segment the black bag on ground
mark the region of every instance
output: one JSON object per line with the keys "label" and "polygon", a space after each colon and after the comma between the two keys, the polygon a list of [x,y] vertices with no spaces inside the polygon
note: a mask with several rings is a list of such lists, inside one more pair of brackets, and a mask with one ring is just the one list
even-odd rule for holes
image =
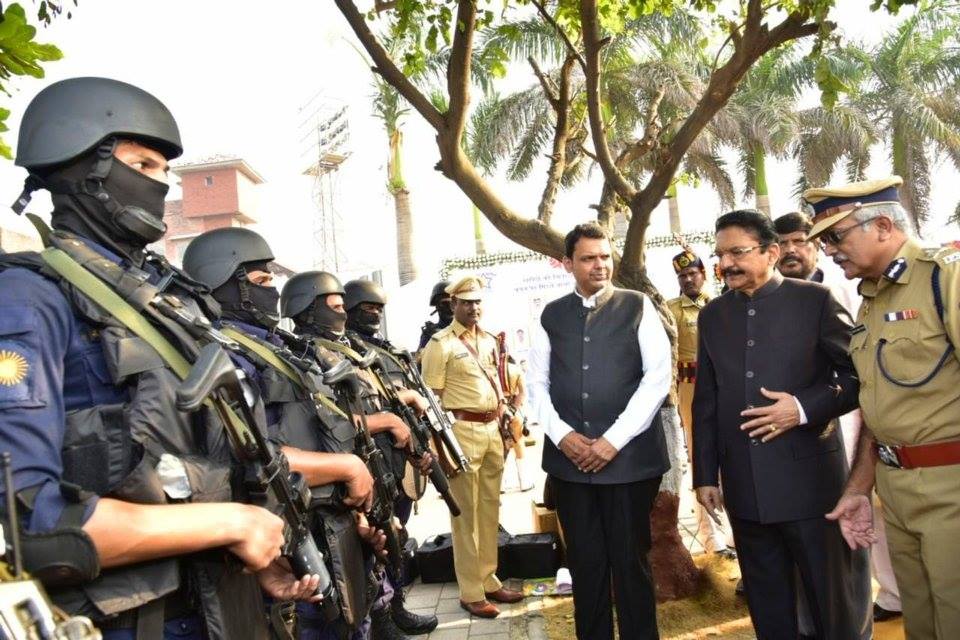
{"label": "black bag on ground", "polygon": [[415,560],[423,583],[433,583],[454,582],[456,578],[454,569],[452,539],[450,532],[437,535],[424,541],[416,552]]}
{"label": "black bag on ground", "polygon": [[508,578],[522,579],[552,577],[560,566],[559,547],[556,534],[550,532],[513,535],[509,537],[505,544],[501,543],[498,556],[499,564],[497,574],[501,579]]}

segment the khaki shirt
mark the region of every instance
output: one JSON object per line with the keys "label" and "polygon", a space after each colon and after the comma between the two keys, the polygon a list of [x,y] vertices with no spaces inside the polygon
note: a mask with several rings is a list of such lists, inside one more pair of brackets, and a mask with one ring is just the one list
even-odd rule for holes
{"label": "khaki shirt", "polygon": [[702,292],[696,300],[691,300],[687,295],[682,295],[667,302],[667,306],[673,315],[677,325],[678,332],[677,343],[679,362],[693,362],[697,361],[698,333],[697,322],[700,310],[712,299],[706,294]]}
{"label": "khaki shirt", "polygon": [[[423,351],[422,370],[425,383],[433,389],[441,390],[441,401],[446,410],[461,409],[480,413],[497,409],[499,405],[499,397],[487,377],[488,375],[500,389],[496,365],[496,339],[490,334],[477,328],[476,334],[472,337],[462,324],[455,320],[451,324],[433,335]],[[482,369],[459,337],[465,333],[476,350],[483,365]]]}
{"label": "khaki shirt", "polygon": [[[956,248],[926,249],[913,240],[908,240],[897,255],[905,261],[900,276],[882,277],[878,282],[862,281],[859,290],[864,298],[850,345],[851,354],[861,382],[859,399],[865,423],[880,442],[887,444],[920,444],[960,438],[960,354],[955,350],[929,382],[915,387],[898,386],[885,378],[878,360],[878,344],[884,340],[881,353],[883,367],[889,375],[901,382],[914,383],[926,378],[935,368],[950,341],[960,347],[960,251]],[[940,280],[945,319],[941,320],[935,307],[931,278],[935,263],[940,265]]]}

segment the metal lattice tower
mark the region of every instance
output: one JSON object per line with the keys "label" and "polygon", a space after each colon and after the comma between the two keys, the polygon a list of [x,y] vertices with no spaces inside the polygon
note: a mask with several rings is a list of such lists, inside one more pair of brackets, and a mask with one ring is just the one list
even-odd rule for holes
{"label": "metal lattice tower", "polygon": [[303,173],[314,177],[312,193],[316,208],[312,223],[313,252],[312,263],[314,268],[337,273],[342,263],[342,256],[337,245],[337,231],[342,222],[337,210],[338,196],[338,169],[350,154],[348,149],[349,135],[349,121],[347,115],[347,107],[340,102],[326,98],[318,94],[299,110],[304,117],[300,125],[301,136],[300,140],[306,147],[302,155],[307,157],[310,163]]}

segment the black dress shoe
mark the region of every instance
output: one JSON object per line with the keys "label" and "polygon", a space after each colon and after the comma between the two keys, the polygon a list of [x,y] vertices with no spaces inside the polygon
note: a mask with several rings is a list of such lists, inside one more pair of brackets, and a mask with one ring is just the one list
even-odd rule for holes
{"label": "black dress shoe", "polygon": [[427,634],[433,631],[438,625],[438,618],[434,615],[421,615],[413,613],[405,609],[402,602],[398,602],[395,597],[391,609],[391,616],[394,623],[398,628],[406,634],[411,636]]}
{"label": "black dress shoe", "polygon": [[902,616],[902,611],[896,611],[888,610],[875,603],[873,604],[873,618],[874,622],[883,622],[897,618]]}

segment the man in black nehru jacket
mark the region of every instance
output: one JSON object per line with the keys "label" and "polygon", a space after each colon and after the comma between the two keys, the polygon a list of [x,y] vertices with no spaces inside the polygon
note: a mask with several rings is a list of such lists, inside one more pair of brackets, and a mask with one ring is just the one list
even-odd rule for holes
{"label": "man in black nehru jacket", "polygon": [[649,516],[663,474],[670,468],[659,411],[671,385],[671,346],[655,308],[643,293],[615,288],[610,281],[613,268],[611,244],[604,230],[595,223],[580,224],[566,236],[564,266],[575,277],[575,291],[545,306],[529,359],[528,383],[533,409],[547,436],[544,447],[543,467],[555,482],[558,514],[565,534],[572,577],[577,637],[581,640],[612,640],[611,576],[615,592],[620,638],[658,639],[654,589],[647,554],[651,545]]}

